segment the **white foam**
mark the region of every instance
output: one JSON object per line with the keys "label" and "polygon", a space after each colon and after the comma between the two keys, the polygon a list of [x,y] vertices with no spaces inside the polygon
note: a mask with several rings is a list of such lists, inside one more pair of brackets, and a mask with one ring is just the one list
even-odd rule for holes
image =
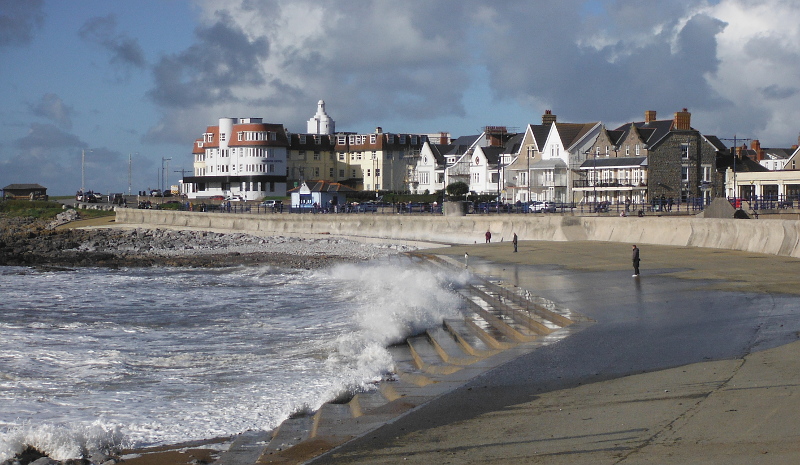
{"label": "white foam", "polygon": [[[0,362],[5,373],[0,377],[0,461],[9,459],[30,444],[58,460],[78,458],[89,449],[129,448],[169,444],[233,435],[248,430],[271,430],[296,411],[315,410],[347,389],[368,388],[391,368],[392,360],[385,347],[458,313],[459,299],[448,289],[453,281],[462,279],[400,260],[388,262],[338,266],[330,270],[283,272],[267,267],[208,270],[182,269],[82,270],[79,283],[73,274],[3,274],[6,297],[0,304],[5,319],[0,328]],[[58,288],[60,299],[50,299],[47,289]]]}

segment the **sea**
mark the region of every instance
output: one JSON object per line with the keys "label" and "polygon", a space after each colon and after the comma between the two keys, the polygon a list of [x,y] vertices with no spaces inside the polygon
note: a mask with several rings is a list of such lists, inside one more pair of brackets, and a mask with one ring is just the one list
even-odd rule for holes
{"label": "sea", "polygon": [[59,461],[79,457],[88,450],[110,451],[164,445],[229,436],[249,430],[272,430],[293,413],[311,411],[346,392],[372,389],[390,374],[393,362],[386,348],[464,311],[455,290],[470,280],[466,272],[438,270],[402,255],[386,259],[313,270],[284,269],[270,266],[207,269],[189,268],[85,268],[55,271],[18,267],[0,267],[0,462],[31,446]]}

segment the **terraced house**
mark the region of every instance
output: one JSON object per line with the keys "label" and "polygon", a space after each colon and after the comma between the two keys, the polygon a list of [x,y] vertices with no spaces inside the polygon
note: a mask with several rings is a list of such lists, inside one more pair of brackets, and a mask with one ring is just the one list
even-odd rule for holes
{"label": "terraced house", "polygon": [[717,168],[717,157],[728,150],[717,137],[703,134],[691,127],[691,113],[685,109],[675,113],[672,120],[658,120],[655,111],[646,111],[644,121],[628,123],[613,130],[602,129],[579,169],[585,174],[582,179],[575,182],[574,189],[581,192],[587,199],[614,203],[658,201],[662,199],[671,199],[675,202],[708,202],[712,198],[723,194],[724,176]]}

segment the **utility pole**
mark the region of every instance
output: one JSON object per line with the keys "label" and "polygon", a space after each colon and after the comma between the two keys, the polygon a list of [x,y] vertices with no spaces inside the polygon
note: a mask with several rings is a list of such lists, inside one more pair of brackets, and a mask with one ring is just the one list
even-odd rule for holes
{"label": "utility pole", "polygon": [[[163,198],[165,191],[164,185],[165,183],[165,162],[167,162],[171,160],[171,158],[168,158],[162,157],[161,174],[161,194]],[[168,163],[166,163],[167,168],[168,167]]]}
{"label": "utility pole", "polygon": [[[81,176],[81,192],[85,194],[85,157],[86,149],[83,149],[82,152]],[[89,149],[90,154],[94,150],[90,149]]]}
{"label": "utility pole", "polygon": [[[190,170],[186,170],[182,166],[180,170],[176,170],[173,172],[177,173],[181,173],[181,179],[182,181],[185,176],[185,173]],[[185,192],[180,192],[181,195],[185,194],[183,193]]]}
{"label": "utility pole", "polygon": [[738,197],[736,181],[736,163],[737,157],[738,141],[743,141],[741,142],[750,141],[753,139],[747,138],[738,138],[735,134],[733,138],[722,138],[719,140],[726,141],[733,141],[732,153],[733,157],[733,193],[734,201]]}

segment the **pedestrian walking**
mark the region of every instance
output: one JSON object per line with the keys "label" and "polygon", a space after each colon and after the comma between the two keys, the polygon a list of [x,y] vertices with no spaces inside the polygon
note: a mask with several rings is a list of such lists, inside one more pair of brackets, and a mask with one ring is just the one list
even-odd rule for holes
{"label": "pedestrian walking", "polygon": [[640,263],[640,252],[638,247],[634,244],[632,247],[632,262],[634,270],[632,277],[638,277],[640,273],[639,267]]}
{"label": "pedestrian walking", "polygon": [[485,234],[485,243],[487,243],[487,244],[491,242],[491,239],[492,235],[490,231],[488,229]]}
{"label": "pedestrian walking", "polygon": [[465,252],[464,256],[465,264],[465,268],[468,268],[468,263],[469,257],[468,253]]}
{"label": "pedestrian walking", "polygon": [[513,243],[514,253],[518,252],[517,251],[518,245],[518,238],[516,232],[515,234],[514,232],[512,241]]}

